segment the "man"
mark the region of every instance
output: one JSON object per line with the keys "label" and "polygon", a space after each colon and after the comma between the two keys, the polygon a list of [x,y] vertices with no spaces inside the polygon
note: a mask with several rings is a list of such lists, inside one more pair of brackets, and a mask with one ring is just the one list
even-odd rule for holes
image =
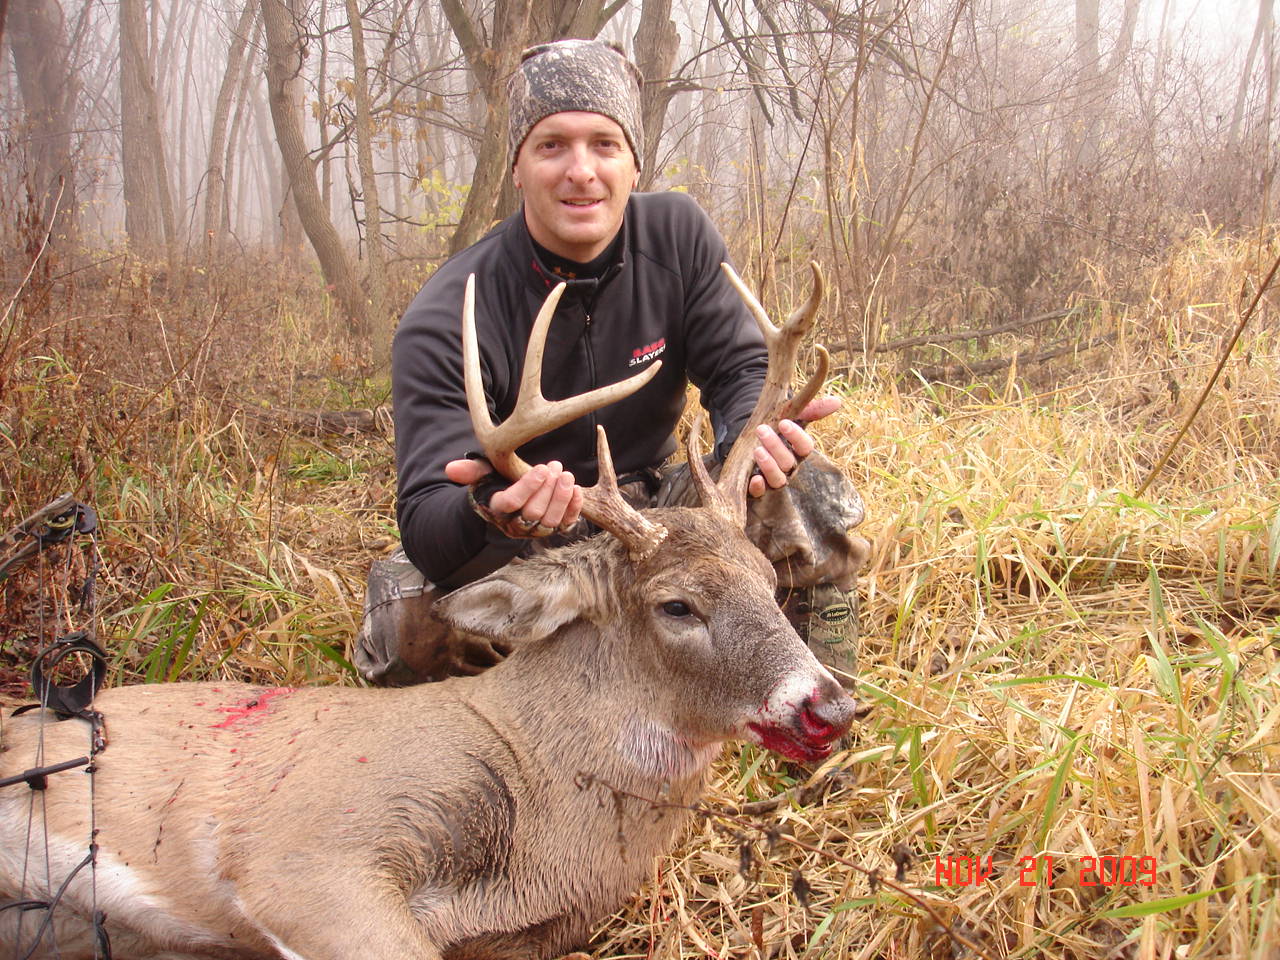
{"label": "man", "polygon": [[[723,241],[701,209],[684,194],[633,194],[643,153],[638,71],[617,49],[598,41],[567,40],[530,48],[509,85],[513,179],[523,196],[522,209],[436,271],[409,307],[396,334],[391,358],[398,469],[398,518],[405,556],[375,563],[355,660],[371,682],[398,684],[481,670],[506,654],[477,638],[453,636],[428,616],[433,599],[502,566],[518,555],[580,535],[581,485],[595,483],[595,424],[605,425],[624,494],[641,506],[661,495],[662,465],[675,449],[673,432],[684,406],[686,381],[694,382],[712,415],[718,454],[723,454],[750,412],[765,376],[766,357],[758,329],[718,266],[728,258]],[[536,467],[515,484],[495,476],[480,458],[465,405],[460,345],[461,305],[466,278],[476,275],[476,319],[486,393],[498,421],[513,409],[532,321],[549,291],[563,280],[567,285],[549,332],[543,367],[544,393],[554,400],[620,380],[662,359],[660,373],[636,394],[528,443],[520,454]],[[760,428],[750,492],[756,497],[781,488],[814,446],[801,424],[784,421],[777,429]],[[837,657],[848,667],[853,643],[842,620],[822,650],[849,647]],[[839,400],[824,398],[811,402],[800,417],[807,422],[833,412]],[[850,611],[847,591],[831,589],[821,607],[828,611]]]}

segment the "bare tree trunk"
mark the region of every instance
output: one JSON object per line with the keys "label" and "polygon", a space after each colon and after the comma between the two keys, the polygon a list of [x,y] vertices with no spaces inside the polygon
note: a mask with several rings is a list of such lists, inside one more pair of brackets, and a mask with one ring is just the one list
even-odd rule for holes
{"label": "bare tree trunk", "polygon": [[1265,96],[1262,127],[1259,140],[1260,146],[1259,154],[1263,163],[1259,217],[1259,236],[1264,230],[1266,224],[1270,222],[1270,197],[1275,167],[1275,160],[1272,148],[1272,121],[1275,105],[1277,70],[1274,27],[1269,23],[1264,35],[1263,44],[1265,63]]}
{"label": "bare tree trunk", "polygon": [[288,84],[299,76],[304,58],[301,32],[294,18],[281,0],[261,0],[267,39],[267,71],[268,97],[279,149],[284,162],[297,212],[319,260],[326,281],[332,286],[339,304],[348,317],[353,331],[361,336],[369,333],[367,304],[349,257],[326,210],[316,184],[314,166],[309,158],[296,105],[288,93]]}
{"label": "bare tree trunk", "polygon": [[721,51],[714,51],[699,60],[697,67],[698,108],[693,113],[698,119],[696,123],[697,138],[694,150],[693,167],[689,190],[694,199],[704,208],[711,209],[714,197],[714,185],[717,181],[721,152],[717,149],[720,130],[714,119],[716,115],[717,94],[713,84],[706,78],[719,74],[723,68]]}
{"label": "bare tree trunk", "polygon": [[1098,93],[1100,69],[1099,32],[1099,0],[1075,0],[1075,35],[1076,87],[1076,106],[1071,112],[1069,123],[1072,162],[1075,167],[1089,166],[1097,154],[1100,131],[1094,122],[1093,102]]}
{"label": "bare tree trunk", "polygon": [[[257,85],[258,75],[246,57],[241,67],[240,76],[236,79],[235,108],[227,138],[226,149],[222,166],[226,180],[223,192],[223,202],[219,213],[222,230],[229,236],[236,236],[237,224],[232,218],[232,213],[240,214],[243,210],[244,152],[240,145],[245,138],[245,116],[251,83]],[[253,34],[250,49],[256,51],[261,40],[262,30],[261,19],[255,16]],[[230,187],[233,181],[238,184],[237,201],[233,208],[230,202]],[[247,0],[256,10],[256,0]]]}
{"label": "bare tree trunk", "polygon": [[1158,37],[1151,89],[1153,98],[1164,90],[1166,73],[1168,68],[1170,40],[1169,34],[1170,8],[1173,0],[1163,0],[1162,9],[1158,31]]}
{"label": "bare tree trunk", "polygon": [[222,251],[225,242],[224,229],[226,223],[223,212],[226,162],[224,157],[228,144],[228,126],[231,113],[231,105],[240,82],[250,33],[254,26],[258,9],[253,0],[247,0],[232,32],[226,69],[216,99],[211,131],[205,189],[204,224],[207,252],[211,255]]}
{"label": "bare tree trunk", "polygon": [[[273,184],[279,191],[279,202],[275,206],[279,231],[278,235],[283,258],[286,264],[295,269],[301,265],[304,242],[304,231],[298,206],[293,197],[292,187],[287,172],[272,163]],[[284,84],[284,93],[305,144],[305,89],[301,68]],[[301,33],[302,11],[307,0],[284,0],[291,17]],[[309,160],[309,179],[314,180],[314,161]],[[307,39],[304,39],[299,64],[305,59]],[[325,217],[332,220],[332,211],[327,207],[322,207]],[[264,142],[270,142],[270,135],[264,132],[263,136]]]}
{"label": "bare tree trunk", "polygon": [[195,201],[189,198],[188,187],[188,150],[192,124],[188,123],[191,90],[195,84],[195,63],[196,37],[203,35],[201,20],[203,12],[201,7],[195,6],[192,11],[191,26],[185,37],[186,55],[182,80],[182,90],[177,131],[178,139],[178,153],[176,167],[178,183],[177,195],[180,218],[176,225],[186,253],[190,251],[191,231],[195,223]]}
{"label": "bare tree trunk", "polygon": [[[276,148],[273,137],[267,137],[258,119],[262,113],[257,107],[253,110],[255,122],[253,129],[246,129],[246,149],[243,153],[237,207],[247,221],[250,209],[256,212],[258,226],[257,243],[278,250],[281,246],[282,221],[279,215],[280,193],[278,182],[272,172]],[[259,151],[252,150],[250,140],[256,138]]]}
{"label": "bare tree trunk", "polygon": [[[164,80],[168,77],[167,63],[171,58],[175,29],[165,39],[163,59],[158,51],[161,23],[160,9],[171,9],[167,4],[163,6],[158,0],[150,0],[150,13],[143,15],[151,26],[152,48],[148,75],[153,89],[154,107],[148,126],[149,151],[156,167],[155,181],[158,187],[161,218],[169,262],[176,262],[178,240],[177,211],[174,199],[169,148],[167,144],[164,121],[167,98],[162,96],[156,79]],[[157,70],[157,63],[167,65]]]}
{"label": "bare tree trunk", "polygon": [[[292,188],[286,175],[278,177],[281,190],[281,196],[278,211],[280,245],[284,262],[294,269],[300,268],[302,262],[305,232],[297,204],[293,199]],[[330,212],[325,210],[326,216]]]}
{"label": "bare tree trunk", "polygon": [[255,174],[263,185],[266,200],[259,207],[270,211],[269,230],[264,239],[272,246],[283,254],[285,246],[285,230],[284,211],[288,202],[287,187],[288,176],[284,169],[284,163],[276,155],[271,146],[274,136],[274,127],[270,109],[260,98],[254,98],[251,103],[254,127],[259,140],[264,146],[262,161],[256,164]]}
{"label": "bare tree trunk", "polygon": [[772,258],[770,252],[767,195],[768,157],[767,118],[762,102],[757,98],[747,102],[750,144],[750,163],[748,174],[749,209],[754,213],[755,236],[752,245],[756,258],[756,289],[763,302],[768,302],[773,292]]}
{"label": "bare tree trunk", "polygon": [[175,239],[173,207],[168,181],[159,108],[147,50],[147,29],[143,0],[120,0],[120,59],[122,158],[127,233],[131,242],[139,252],[152,256]]}
{"label": "bare tree trunk", "polygon": [[[401,245],[408,237],[408,212],[405,207],[404,184],[404,151],[409,149],[409,144],[403,144],[403,130],[398,121],[391,127],[390,166],[388,173],[391,179],[393,193],[392,205],[395,245]],[[392,76],[415,76],[415,66],[409,60],[408,54],[412,46],[398,47],[389,52],[390,58],[388,69]],[[400,113],[403,108],[398,106],[396,112]]]}
{"label": "bare tree trunk", "polygon": [[449,251],[454,254],[475,242],[490,226],[508,167],[507,119],[508,113],[504,84],[517,65],[520,52],[528,42],[530,27],[530,0],[496,0],[491,46],[483,45],[480,34],[461,0],[442,0],[442,5],[484,98],[486,107],[484,132],[476,154],[476,164],[471,186],[458,226],[450,240]]}
{"label": "bare tree trunk", "polygon": [[[252,152],[247,148],[252,136],[247,115],[250,110],[244,102],[237,107],[237,122],[233,122],[233,136],[229,142],[229,151],[232,143],[238,140],[241,145],[240,150],[228,154],[227,170],[235,166],[235,203],[228,202],[227,217],[228,231],[243,243],[243,235],[249,232],[251,220],[248,215],[250,204],[246,201],[250,191],[250,173],[261,180],[261,162],[248,163]],[[273,152],[273,144],[264,144],[264,152]],[[265,205],[261,202],[252,205],[255,210],[261,210]]]}
{"label": "bare tree trunk", "polygon": [[372,148],[373,126],[370,104],[366,55],[362,19],[356,0],[346,0],[352,43],[354,75],[353,86],[356,109],[356,139],[358,168],[360,175],[368,265],[367,284],[374,363],[380,366],[389,359],[391,329],[386,329],[385,261],[382,236],[380,199]]}
{"label": "bare tree trunk", "polygon": [[1075,52],[1078,75],[1087,81],[1098,74],[1100,56],[1099,47],[1099,0],[1075,0]]}
{"label": "bare tree trunk", "polygon": [[158,102],[167,106],[170,100],[173,77],[172,65],[177,39],[187,28],[183,21],[184,9],[176,0],[166,0],[162,3],[151,0],[148,21],[150,25],[152,44],[151,61]]}
{"label": "bare tree trunk", "polygon": [[670,18],[671,0],[644,0],[634,42],[638,66],[646,81],[641,94],[642,123],[645,134],[645,155],[637,160],[641,163],[640,190],[649,190],[657,174],[656,163],[666,112],[674,92],[668,80],[679,45],[679,36],[675,24]]}
{"label": "bare tree trunk", "polygon": [[[422,214],[425,220],[433,220],[439,211],[439,190],[425,184],[436,184],[435,173],[444,176],[446,150],[442,128],[429,120],[429,115],[443,110],[443,101],[439,94],[432,94],[427,100],[418,102],[414,111],[415,179],[422,191]],[[441,15],[435,10],[419,5],[416,11],[410,44],[414,73],[425,74],[428,63],[435,64],[443,62],[447,56],[448,36],[447,22],[437,18]],[[425,53],[419,42],[420,38],[428,45]]]}
{"label": "bare tree trunk", "polygon": [[1100,119],[1104,114],[1104,107],[1118,86],[1123,65],[1130,54],[1141,0],[1125,0],[1119,34],[1104,68],[1099,42],[1100,32],[1099,0],[1075,0],[1075,55],[1077,67],[1076,107],[1072,116],[1075,164],[1081,167],[1091,166],[1097,159],[1103,127]]}
{"label": "bare tree trunk", "polygon": [[1121,26],[1107,64],[1106,73],[1111,89],[1115,88],[1118,84],[1120,73],[1131,52],[1139,13],[1141,0],[1125,0],[1122,10]]}
{"label": "bare tree trunk", "polygon": [[1257,18],[1243,68],[1234,103],[1228,135],[1228,145],[1237,146],[1240,140],[1240,132],[1256,57],[1262,38],[1271,32],[1272,26],[1274,0],[1259,0]]}
{"label": "bare tree trunk", "polygon": [[[320,57],[317,82],[318,116],[319,137],[322,148],[330,141],[330,108],[328,88],[328,38],[327,21],[328,3],[320,3],[319,34]],[[332,160],[329,149],[322,149],[318,159],[321,176],[321,193],[323,206],[328,215],[332,216]]]}
{"label": "bare tree trunk", "polygon": [[79,84],[71,69],[64,14],[57,0],[19,0],[9,12],[10,44],[25,112],[31,191],[40,207],[42,224],[54,226],[54,236],[72,239],[77,235],[77,190],[72,154],[73,111]]}

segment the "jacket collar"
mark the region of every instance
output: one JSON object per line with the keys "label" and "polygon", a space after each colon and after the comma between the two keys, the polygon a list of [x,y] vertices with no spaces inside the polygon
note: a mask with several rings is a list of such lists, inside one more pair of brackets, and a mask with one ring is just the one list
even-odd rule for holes
{"label": "jacket collar", "polygon": [[524,218],[522,205],[509,219],[510,228],[504,234],[512,265],[526,277],[526,283],[542,298],[561,281],[567,285],[563,299],[593,303],[606,286],[623,271],[629,259],[631,240],[632,205],[635,199],[629,199],[621,230],[622,241],[617,260],[598,278],[567,279],[558,275],[542,262],[535,248]]}

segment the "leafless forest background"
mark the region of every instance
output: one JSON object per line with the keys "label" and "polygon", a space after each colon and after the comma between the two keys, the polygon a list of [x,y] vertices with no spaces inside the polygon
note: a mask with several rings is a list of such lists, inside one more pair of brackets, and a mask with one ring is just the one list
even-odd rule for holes
{"label": "leafless forest background", "polygon": [[598,35],[622,44],[644,69],[648,147],[642,187],[687,190],[722,224],[741,263],[768,292],[774,273],[815,256],[837,277],[835,346],[852,362],[907,336],[1006,324],[1061,309],[1083,295],[1123,301],[1143,294],[1142,271],[1195,231],[1240,233],[1268,222],[1275,78],[1274,28],[1269,0],[1234,2],[1234,18],[1183,0],[910,2],[586,0],[407,3],[258,2],[8,0],[0,81],[4,278],[12,292],[50,231],[41,259],[44,280],[115,254],[163,263],[170,282],[244,258],[270,274],[318,262],[332,296],[334,320],[367,337],[377,358],[392,319],[437,257],[472,241],[517,203],[506,173],[504,81],[523,46],[553,37]]}

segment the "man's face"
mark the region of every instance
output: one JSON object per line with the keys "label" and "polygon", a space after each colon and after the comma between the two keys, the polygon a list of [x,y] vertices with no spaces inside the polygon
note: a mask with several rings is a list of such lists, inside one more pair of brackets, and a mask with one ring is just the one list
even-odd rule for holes
{"label": "man's face", "polygon": [[514,184],[523,192],[525,217],[531,235],[541,246],[572,261],[587,262],[605,250],[620,229],[627,201],[638,180],[637,162],[618,123],[602,114],[574,111],[553,114],[536,123],[521,147],[514,168]]}

